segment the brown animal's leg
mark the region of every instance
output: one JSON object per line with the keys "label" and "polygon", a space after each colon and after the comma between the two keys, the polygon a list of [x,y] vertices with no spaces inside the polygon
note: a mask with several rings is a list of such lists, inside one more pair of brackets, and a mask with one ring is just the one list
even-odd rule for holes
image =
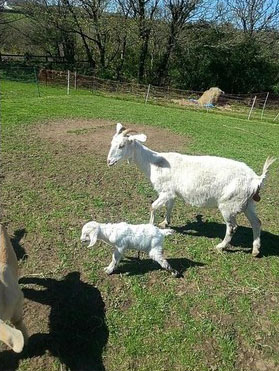
{"label": "brown animal's leg", "polygon": [[28,333],[25,325],[23,321],[23,309],[22,307],[23,303],[19,304],[21,305],[18,305],[16,312],[15,312],[13,317],[11,319],[12,324],[19,330],[22,332],[24,339],[24,343],[27,344],[28,340]]}
{"label": "brown animal's leg", "polygon": [[0,321],[0,340],[2,341],[8,346],[13,349],[14,352],[19,353],[22,351],[24,344],[24,338],[22,332],[8,325],[1,320]]}

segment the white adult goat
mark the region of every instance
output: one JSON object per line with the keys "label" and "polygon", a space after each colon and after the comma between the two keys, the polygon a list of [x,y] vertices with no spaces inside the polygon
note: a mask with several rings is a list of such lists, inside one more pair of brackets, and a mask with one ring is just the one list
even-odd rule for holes
{"label": "white adult goat", "polygon": [[169,228],[164,230],[149,224],[134,225],[125,223],[126,222],[112,224],[110,223],[105,224],[92,221],[85,224],[82,229],[81,242],[90,242],[89,247],[92,247],[98,239],[114,247],[115,249],[113,253],[111,263],[104,269],[107,274],[111,274],[115,269],[120,261],[125,251],[130,249],[148,253],[151,259],[157,262],[163,268],[171,272],[174,276],[178,277],[180,273],[173,269],[163,256],[163,243],[164,237],[175,232]]}
{"label": "white adult goat", "polygon": [[[18,283],[18,268],[17,259],[5,227],[0,222],[0,340],[2,341],[10,347],[17,353],[22,351],[25,342],[27,342],[28,336],[27,331],[23,322],[23,294]],[[10,320],[16,328],[14,328],[5,323],[6,320]]]}
{"label": "white adult goat", "polygon": [[152,203],[151,210],[150,223],[154,223],[155,210],[165,205],[167,209],[165,220],[159,226],[164,227],[170,223],[170,217],[176,195],[180,196],[188,203],[195,206],[219,208],[226,223],[226,232],[224,240],[215,247],[220,251],[227,247],[237,226],[236,221],[237,214],[244,212],[253,229],[253,246],[252,255],[257,256],[260,251],[260,237],[261,223],[255,212],[254,201],[260,201],[259,193],[270,166],[276,159],[268,158],[263,167],[262,175],[258,176],[255,172],[244,163],[229,159],[211,156],[193,156],[170,152],[166,153],[159,153],[151,150],[140,143],[146,141],[146,135],[142,134],[131,135],[132,129],[125,129],[119,122],[116,126],[116,132],[112,140],[107,160],[108,166],[112,166],[122,160],[134,161],[151,182],[159,197]]}

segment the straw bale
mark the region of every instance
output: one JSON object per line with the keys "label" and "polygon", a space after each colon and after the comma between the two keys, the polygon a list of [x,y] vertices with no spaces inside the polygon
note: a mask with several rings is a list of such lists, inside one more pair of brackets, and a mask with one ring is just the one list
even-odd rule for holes
{"label": "straw bale", "polygon": [[218,101],[219,98],[221,94],[224,94],[224,92],[220,89],[217,87],[213,87],[208,90],[206,90],[203,94],[198,100],[198,104],[202,106],[211,104],[215,105]]}

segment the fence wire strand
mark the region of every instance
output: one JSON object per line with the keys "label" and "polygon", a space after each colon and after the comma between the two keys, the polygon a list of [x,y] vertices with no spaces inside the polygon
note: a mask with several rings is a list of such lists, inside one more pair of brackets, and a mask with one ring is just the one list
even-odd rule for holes
{"label": "fence wire strand", "polygon": [[170,104],[190,109],[202,110],[227,113],[233,115],[237,115],[242,118],[247,118],[260,120],[279,121],[279,98],[273,96],[267,92],[260,92],[248,94],[231,94],[225,93],[220,96],[217,104],[210,107],[202,107],[197,104],[197,100],[201,97],[203,91],[186,90],[127,82],[122,82],[111,80],[106,80],[96,77],[77,74],[77,72],[49,70],[45,69],[37,70],[32,67],[6,67],[4,68],[0,66],[0,78],[9,81],[15,81],[24,83],[35,84],[31,94],[41,95],[41,90],[45,87],[56,87],[65,88],[64,92],[70,94],[79,90],[87,90],[91,92],[102,92],[125,97],[130,96],[142,100],[146,103]]}

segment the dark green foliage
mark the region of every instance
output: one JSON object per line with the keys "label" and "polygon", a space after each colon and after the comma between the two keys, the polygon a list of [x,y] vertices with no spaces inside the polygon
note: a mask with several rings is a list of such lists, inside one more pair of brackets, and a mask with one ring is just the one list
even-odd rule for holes
{"label": "dark green foliage", "polygon": [[[45,6],[34,0],[22,10],[26,17],[15,18],[13,22],[5,24],[5,19],[10,22],[11,18],[0,18],[0,34],[5,35],[0,42],[0,53],[10,53],[26,55],[25,64],[52,69],[70,69],[82,74],[94,75],[102,78],[126,81],[136,81],[147,84],[172,86],[178,88],[201,91],[213,86],[218,86],[227,93],[242,93],[268,91],[278,94],[279,89],[278,32],[274,25],[250,32],[246,32],[236,26],[236,20],[232,18],[229,23],[224,17],[222,22],[204,20],[202,16],[196,18],[195,22],[190,22],[188,18],[177,28],[171,38],[171,18],[157,12],[156,16],[149,14],[151,8],[141,9],[141,17],[135,9],[135,14],[122,10],[116,13],[111,7],[105,11],[105,3],[100,1],[100,8],[95,17],[85,11],[83,0],[77,9],[65,1],[54,7],[50,4]],[[53,61],[33,58],[32,54],[51,56]],[[151,6],[153,0],[147,2]],[[89,2],[94,9],[94,3]]]}
{"label": "dark green foliage", "polygon": [[226,92],[239,92],[272,91],[276,81],[278,81],[279,71],[279,65],[277,61],[271,57],[272,50],[269,50],[262,44],[260,39],[245,37],[232,28],[218,27],[214,25],[202,25],[194,27],[185,32],[184,42],[177,47],[171,70],[171,79],[175,84],[181,88],[197,90],[204,90],[211,86],[217,86]]}

